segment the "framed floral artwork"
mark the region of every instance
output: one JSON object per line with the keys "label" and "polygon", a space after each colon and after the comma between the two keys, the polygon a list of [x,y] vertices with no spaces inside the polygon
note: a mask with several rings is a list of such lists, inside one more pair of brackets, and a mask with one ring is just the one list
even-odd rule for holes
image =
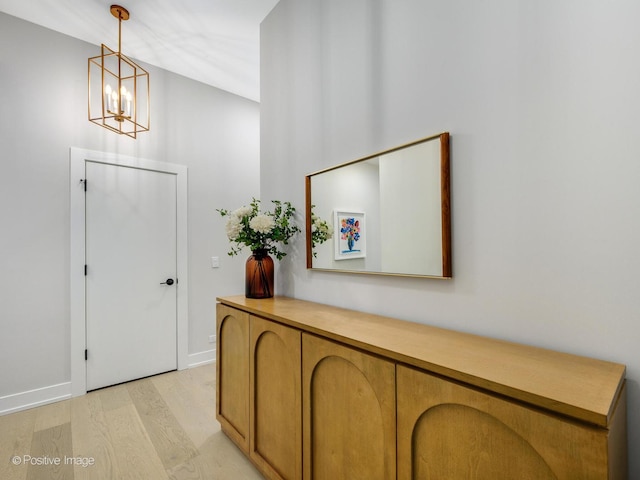
{"label": "framed floral artwork", "polygon": [[366,241],[365,218],[365,212],[360,212],[336,210],[334,214],[335,257],[335,260],[343,260],[366,257]]}

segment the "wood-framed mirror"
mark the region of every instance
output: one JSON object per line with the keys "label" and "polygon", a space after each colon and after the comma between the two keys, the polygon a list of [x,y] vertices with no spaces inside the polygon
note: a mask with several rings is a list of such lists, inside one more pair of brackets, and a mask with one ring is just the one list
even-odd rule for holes
{"label": "wood-framed mirror", "polygon": [[[305,179],[306,195],[306,209],[307,269],[353,273],[438,278],[451,278],[450,156],[449,133],[445,132],[307,175]],[[317,231],[322,222],[333,230],[333,237],[326,241],[319,243]]]}

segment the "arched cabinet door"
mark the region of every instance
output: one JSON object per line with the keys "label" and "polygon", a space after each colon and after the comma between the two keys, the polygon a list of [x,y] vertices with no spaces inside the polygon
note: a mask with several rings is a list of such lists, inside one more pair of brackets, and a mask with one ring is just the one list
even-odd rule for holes
{"label": "arched cabinet door", "polygon": [[221,425],[223,431],[245,452],[249,452],[249,314],[218,303],[217,308],[217,347],[216,416]]}
{"label": "arched cabinet door", "polygon": [[250,444],[250,458],[269,479],[298,480],[302,479],[302,434],[301,405],[301,331],[257,317],[250,316],[250,400],[250,423],[251,427]]}
{"label": "arched cabinet door", "polygon": [[[398,480],[425,480],[439,478],[450,480],[568,480],[572,479],[591,480],[603,480],[609,478],[606,466],[607,444],[607,430],[583,425],[537,410],[404,366],[397,367],[398,408]],[[567,449],[567,439],[572,443]]]}
{"label": "arched cabinet door", "polygon": [[392,362],[307,334],[303,334],[303,460],[305,480],[365,479],[370,480],[395,480],[395,366]]}

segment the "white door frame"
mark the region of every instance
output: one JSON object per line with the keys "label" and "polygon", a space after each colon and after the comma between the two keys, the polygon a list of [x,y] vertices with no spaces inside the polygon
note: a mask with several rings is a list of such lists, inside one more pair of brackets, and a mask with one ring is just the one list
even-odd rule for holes
{"label": "white door frame", "polygon": [[186,166],[109,153],[71,147],[70,152],[70,346],[71,392],[73,397],[86,394],[86,363],[85,359],[86,339],[86,309],[84,268],[85,262],[85,196],[84,192],[85,162],[91,161],[126,167],[131,167],[167,173],[175,174],[177,182],[177,277],[179,281],[177,286],[177,361],[178,371],[188,367],[188,283],[187,264],[188,260],[187,231],[187,170]]}

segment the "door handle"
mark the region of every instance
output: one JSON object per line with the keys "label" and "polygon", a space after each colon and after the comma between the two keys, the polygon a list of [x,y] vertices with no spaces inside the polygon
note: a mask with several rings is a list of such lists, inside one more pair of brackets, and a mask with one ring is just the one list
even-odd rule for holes
{"label": "door handle", "polygon": [[165,281],[166,282],[161,282],[160,284],[173,285],[174,281],[174,280],[170,278]]}

